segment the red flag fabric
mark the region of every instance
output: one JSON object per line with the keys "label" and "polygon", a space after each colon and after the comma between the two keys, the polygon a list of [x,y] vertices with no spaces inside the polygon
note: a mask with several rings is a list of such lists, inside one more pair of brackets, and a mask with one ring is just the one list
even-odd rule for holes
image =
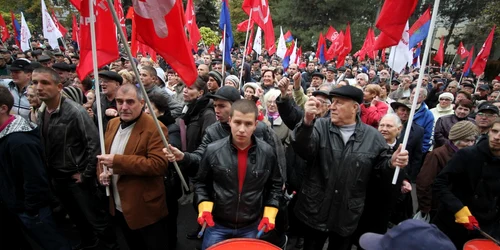
{"label": "red flag fabric", "polygon": [[352,49],[351,38],[350,28],[350,24],[348,24],[346,28],[346,31],[344,36],[343,47],[341,51],[339,52],[339,56],[337,59],[337,64],[338,66],[339,62],[342,67],[344,65],[345,57],[350,53]]}
{"label": "red flag fabric", "polygon": [[195,15],[193,0],[188,0],[186,7],[185,15],[185,19],[187,24],[187,29],[189,33],[189,40],[193,49],[197,51],[198,49],[198,44],[201,39],[201,35],[198,27],[196,21],[196,13]]}
{"label": "red flag fabric", "polygon": [[300,46],[296,53],[296,59],[295,63],[298,64],[300,64],[300,60],[302,55],[302,50],[301,46]]}
{"label": "red flag fabric", "polygon": [[386,0],[383,5],[379,16],[376,23],[376,27],[381,31],[381,33],[375,43],[374,50],[377,50],[393,46],[398,44],[402,36],[404,29],[409,18],[414,11],[417,4],[418,0]]}
{"label": "red flag fabric", "polygon": [[326,44],[325,39],[322,33],[320,33],[318,41],[317,46],[316,54],[315,54],[317,58],[320,58],[320,51],[322,46],[325,46],[326,48]]}
{"label": "red flag fabric", "polygon": [[369,31],[369,33],[367,45],[367,54],[369,58],[375,60],[376,56],[378,53],[378,51],[373,49],[375,45],[375,34],[372,28],[370,28]]}
{"label": "red flag fabric", "polygon": [[208,52],[209,54],[213,52],[215,52],[215,46],[216,45],[212,44],[209,49]]}
{"label": "red flag fabric", "polygon": [[460,42],[459,46],[458,46],[456,54],[458,54],[462,60],[465,58],[469,56],[469,53],[465,47],[464,47],[462,42]]}
{"label": "red flag fabric", "polygon": [[274,54],[277,49],[275,43],[275,37],[273,24],[270,10],[268,0],[244,0],[242,8],[249,16],[251,11],[253,11],[252,16],[252,20],[263,30],[264,34],[265,43],[265,47],[267,51],[270,56]]}
{"label": "red flag fabric", "polygon": [[51,12],[52,15],[52,18],[56,27],[61,33],[64,38],[67,33],[68,32],[66,28],[61,24],[60,23],[57,18],[55,14],[53,9],[51,10],[52,14]]}
{"label": "red flag fabric", "polygon": [[2,41],[3,42],[5,42],[10,36],[10,35],[7,28],[5,21],[3,18],[3,17],[0,13],[0,33]]}
{"label": "red flag fabric", "polygon": [[468,70],[469,72],[470,67],[472,66],[471,62],[474,54],[474,46],[472,46],[470,51],[469,54],[470,56],[468,57],[466,62],[464,66],[463,73],[465,74]]}
{"label": "red flag fabric", "polygon": [[[115,32],[110,32],[110,30],[115,30],[111,12],[106,0],[96,0],[95,5],[94,12],[99,14],[95,16],[95,32],[96,38],[97,62],[97,66],[100,68],[110,63],[119,58],[119,54]],[[80,50],[80,62],[77,66],[77,74],[82,81],[93,69],[93,64],[91,40],[90,27],[90,22],[84,20],[89,20],[90,16],[89,3],[90,0],[82,0],[79,4],[81,17],[80,30],[80,42],[79,46]]]}
{"label": "red flag fabric", "polygon": [[254,29],[251,29],[251,31],[249,39],[247,43],[246,54],[246,55],[250,55],[253,49],[254,33]]}
{"label": "red flag fabric", "polygon": [[443,36],[440,41],[439,47],[437,52],[434,58],[432,59],[437,62],[438,62],[441,68],[444,62],[444,36]]}
{"label": "red flag fabric", "polygon": [[254,24],[254,22],[252,19],[250,22],[250,26],[248,26],[248,21],[249,23],[248,19],[242,22],[237,25],[237,31],[242,32],[247,32],[247,28],[250,29],[252,29]]}
{"label": "red flag fabric", "polygon": [[382,53],[381,57],[381,61],[384,62],[386,61],[386,53],[385,49],[382,49],[381,52],[382,52],[381,55]]}
{"label": "red flag fabric", "polygon": [[369,39],[371,28],[369,28],[362,47],[362,48],[352,56],[357,57],[358,55],[360,59],[363,60],[365,59],[366,55],[370,52],[371,52],[369,47],[372,47],[372,45],[367,44],[370,43]]}
{"label": "red flag fabric", "polygon": [[146,44],[163,57],[163,58],[181,78],[187,86],[191,86],[195,81],[197,77],[197,69],[194,63],[191,51],[192,46],[188,42],[184,29],[184,18],[181,0],[160,0],[148,3],[138,0],[133,0],[134,8],[134,17],[137,27],[141,27],[137,31],[137,37],[140,42]]}
{"label": "red flag fabric", "polygon": [[135,57],[137,56],[138,48],[139,48],[137,38],[137,30],[136,23],[134,17],[134,10],[133,6],[130,6],[127,13],[126,18],[127,19],[131,19],[132,21],[132,29],[130,49],[131,49],[132,56]]}
{"label": "red flag fabric", "polygon": [[10,10],[12,23],[12,28],[14,36],[14,38],[16,45],[20,47],[20,43],[17,38],[18,38],[19,32],[21,31],[18,31],[15,25],[14,20],[16,20],[14,13],[11,11]]}
{"label": "red flag fabric", "polygon": [[334,41],[330,47],[328,51],[328,53],[331,57],[332,58],[339,55],[339,53],[342,49],[343,47],[344,37],[344,33],[345,32],[341,31]]}
{"label": "red flag fabric", "polygon": [[127,31],[125,23],[125,18],[123,9],[122,5],[121,0],[114,0],[114,7],[117,14],[118,18],[119,19],[121,28],[126,38],[128,39]]}
{"label": "red flag fabric", "polygon": [[75,41],[79,44],[79,29],[77,21],[75,14],[72,14],[72,40]]}
{"label": "red flag fabric", "polygon": [[339,34],[332,26],[330,26],[327,32],[325,37],[332,42],[334,41]]}
{"label": "red flag fabric", "polygon": [[475,75],[477,76],[481,75],[484,71],[491,50],[493,38],[494,36],[494,32],[496,28],[496,25],[494,25],[491,31],[483,45],[476,58],[471,68]]}

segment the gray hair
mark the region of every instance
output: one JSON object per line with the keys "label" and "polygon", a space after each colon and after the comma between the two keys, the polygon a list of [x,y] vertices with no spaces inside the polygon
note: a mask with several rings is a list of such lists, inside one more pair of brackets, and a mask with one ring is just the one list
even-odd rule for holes
{"label": "gray hair", "polygon": [[402,122],[400,118],[394,113],[389,113],[385,115],[384,115],[381,120],[385,118],[392,118],[396,125],[398,127],[402,126]]}
{"label": "gray hair", "polygon": [[367,74],[365,73],[360,73],[356,75],[362,77],[364,81],[368,82],[369,78]]}
{"label": "gray hair", "polygon": [[130,90],[134,90],[136,93],[136,98],[140,101],[144,100],[144,97],[142,92],[141,89],[137,88],[135,85],[131,84],[126,84],[121,86],[120,86],[117,91],[117,92],[120,91],[124,93],[128,93]]}

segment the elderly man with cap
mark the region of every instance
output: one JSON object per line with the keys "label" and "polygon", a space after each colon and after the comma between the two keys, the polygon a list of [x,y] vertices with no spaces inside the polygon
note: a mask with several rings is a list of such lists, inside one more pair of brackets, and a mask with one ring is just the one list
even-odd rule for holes
{"label": "elderly man with cap", "polygon": [[62,52],[58,51],[57,51],[54,53],[55,63],[64,63],[64,56]]}
{"label": "elderly man with cap", "polygon": [[[413,183],[415,180],[417,175],[420,170],[423,159],[423,153],[421,149],[423,141],[424,133],[424,129],[420,126],[414,121],[410,128],[410,132],[409,137],[406,148],[409,153],[410,157],[408,167],[405,169]],[[408,126],[409,115],[411,108],[411,104],[404,100],[398,100],[400,101],[391,103],[391,107],[399,118],[403,124],[403,127],[399,137],[398,138],[398,143],[402,143]]]}
{"label": "elderly man with cap", "polygon": [[452,126],[457,122],[466,120],[473,121],[473,119],[468,117],[471,112],[473,108],[472,101],[467,99],[463,99],[455,103],[454,112],[453,114],[440,117],[436,122],[434,128],[434,148],[437,148],[448,143],[448,138],[449,132]]}
{"label": "elderly man with cap", "polygon": [[433,221],[439,228],[450,237],[458,249],[462,249],[465,242],[474,238],[483,238],[477,230],[479,228],[496,239],[500,240],[500,211],[499,207],[500,191],[500,120],[497,116],[491,123],[489,132],[477,144],[458,151],[451,159],[437,177],[433,185],[433,194],[436,194],[440,202],[437,213]]}
{"label": "elderly man with cap", "polygon": [[430,112],[433,114],[434,118],[434,125],[435,125],[439,118],[443,116],[450,115],[454,114],[453,106],[452,104],[454,100],[454,98],[453,94],[448,92],[445,92],[439,95],[439,104],[434,108],[430,109]]}
{"label": "elderly man with cap", "polygon": [[488,84],[483,84],[478,87],[476,94],[474,94],[474,97],[476,101],[486,101],[488,96],[490,92],[490,88]]}
{"label": "elderly man with cap", "polygon": [[53,60],[48,56],[43,54],[39,56],[37,61],[41,64],[42,64],[42,66],[48,67],[52,67],[53,63]]}
{"label": "elderly man with cap", "polygon": [[13,61],[10,67],[12,81],[8,82],[0,81],[0,83],[7,87],[13,96],[14,98],[14,104],[10,112],[13,114],[19,115],[28,120],[29,120],[30,108],[29,102],[27,98],[27,88],[31,82],[31,77],[33,69],[29,60],[25,59],[20,59]]}
{"label": "elderly man with cap", "polygon": [[218,89],[222,86],[223,78],[220,72],[218,71],[210,71],[208,74],[208,78],[207,85],[209,93],[214,94],[218,91]]}
{"label": "elderly man with cap", "polygon": [[408,152],[399,147],[391,157],[388,153],[388,146],[382,135],[374,128],[362,123],[358,115],[363,98],[363,92],[356,87],[344,86],[330,92],[333,98],[330,108],[331,118],[316,118],[321,104],[315,97],[311,97],[306,104],[303,121],[298,124],[292,133],[291,138],[292,145],[296,153],[310,163],[306,171],[295,209],[295,214],[300,221],[305,224],[305,250],[318,250],[322,249],[327,238],[329,238],[329,249],[349,249],[352,235],[356,229],[364,206],[367,184],[373,174],[380,174],[389,178],[393,175],[395,166],[405,167],[408,163]]}
{"label": "elderly man with cap", "polygon": [[[209,143],[211,143],[229,136],[231,133],[231,129],[229,125],[229,119],[232,103],[241,99],[239,91],[232,87],[228,86],[223,86],[214,94],[208,96],[213,99],[216,116],[218,121],[211,125],[206,129],[200,145],[196,150],[191,153],[183,152],[169,144],[171,154],[165,149],[163,150],[167,158],[170,162],[177,161],[184,166],[188,166],[196,172],[200,163],[202,157]],[[277,156],[280,172],[284,182],[286,182],[286,162],[284,154],[285,151],[282,144],[274,131],[263,122],[259,122],[254,133],[255,137],[262,139],[274,149]],[[278,213],[277,222],[277,226],[270,236],[264,235],[263,239],[280,246],[284,243],[285,236],[284,233],[284,223],[280,221],[283,217]]]}
{"label": "elderly man with cap", "polygon": [[[109,121],[119,115],[115,98],[118,89],[123,82],[123,78],[117,73],[113,71],[100,71],[99,74],[99,84],[102,88],[101,99],[101,107],[103,123],[103,129],[105,130]],[[94,114],[97,114],[97,102],[94,102],[92,109]],[[97,116],[94,116],[94,121],[97,126]]]}
{"label": "elderly man with cap", "polygon": [[462,85],[462,90],[466,91],[467,92],[472,95],[474,94],[475,86],[475,85],[468,81],[464,81]]}
{"label": "elderly man with cap", "polygon": [[310,87],[313,87],[317,89],[322,84],[325,77],[322,73],[318,72],[315,72],[312,74]]}
{"label": "elderly man with cap", "polygon": [[57,62],[52,65],[52,67],[59,75],[62,81],[64,87],[68,87],[69,86],[73,83],[71,78],[70,80],[70,78],[71,66],[64,62]]}
{"label": "elderly man with cap", "polygon": [[336,69],[333,67],[327,67],[326,72],[324,83],[328,84],[332,86],[336,85],[335,75],[336,73]]}
{"label": "elderly man with cap", "polygon": [[[476,114],[475,119],[476,124],[479,128],[481,137],[483,137],[487,135],[492,125],[496,118],[498,118],[499,114],[499,109],[495,105],[486,102],[479,105],[478,110]],[[478,140],[480,139],[479,137]]]}
{"label": "elderly man with cap", "polygon": [[439,173],[443,170],[447,163],[458,150],[474,145],[476,137],[479,133],[477,126],[472,121],[460,121],[452,126],[450,131],[448,143],[428,153],[423,164],[420,172],[417,177],[416,182],[419,209],[424,218],[426,214],[430,214],[430,219],[433,218],[437,210],[439,204],[437,199],[432,196],[432,184]]}

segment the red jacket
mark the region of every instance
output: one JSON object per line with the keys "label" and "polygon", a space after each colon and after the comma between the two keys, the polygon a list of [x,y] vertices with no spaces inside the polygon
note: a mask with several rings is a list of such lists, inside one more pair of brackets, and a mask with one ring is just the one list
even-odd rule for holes
{"label": "red jacket", "polygon": [[371,105],[367,107],[363,104],[360,105],[361,109],[361,118],[362,122],[373,127],[378,128],[379,122],[383,116],[387,113],[388,109],[388,105],[384,103],[385,102],[377,101],[375,105]]}

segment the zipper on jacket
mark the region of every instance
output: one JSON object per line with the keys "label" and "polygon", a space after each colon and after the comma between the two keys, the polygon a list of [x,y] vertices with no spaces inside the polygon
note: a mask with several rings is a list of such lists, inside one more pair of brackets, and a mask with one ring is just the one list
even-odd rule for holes
{"label": "zipper on jacket", "polygon": [[238,196],[237,209],[236,213],[235,228],[235,229],[239,229],[237,228],[238,224],[239,210],[239,209],[241,198],[241,194],[239,191]]}

